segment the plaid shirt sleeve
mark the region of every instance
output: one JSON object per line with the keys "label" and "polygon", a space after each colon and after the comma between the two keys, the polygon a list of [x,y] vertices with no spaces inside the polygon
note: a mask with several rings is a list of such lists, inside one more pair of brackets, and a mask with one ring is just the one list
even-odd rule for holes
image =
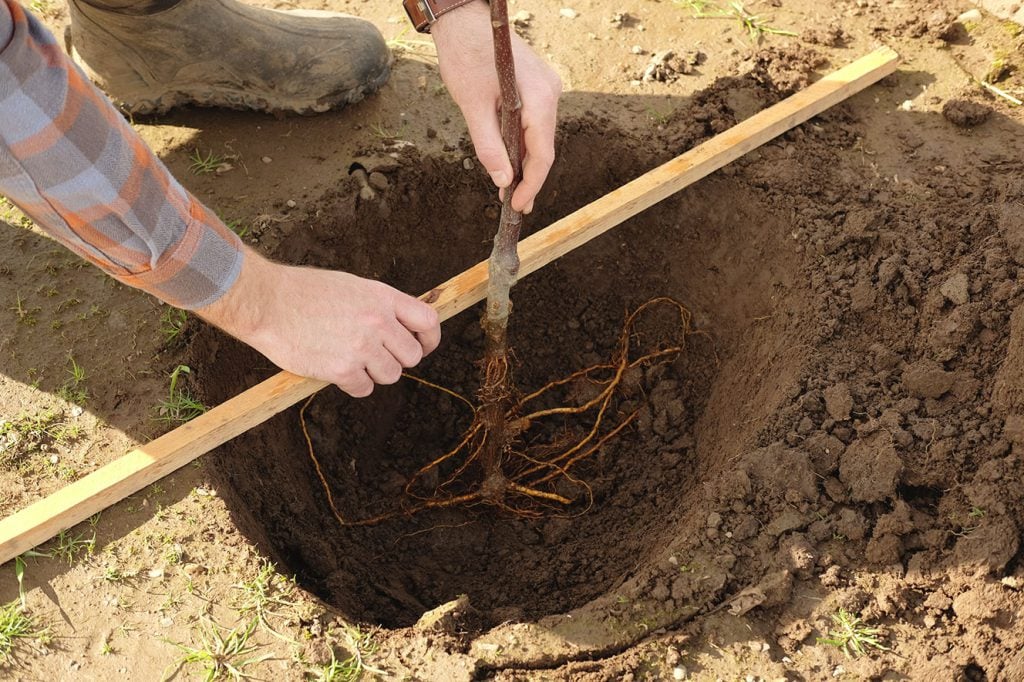
{"label": "plaid shirt sleeve", "polygon": [[175,306],[192,310],[212,303],[232,286],[241,269],[242,254],[240,239],[175,180],[123,118],[61,50],[52,34],[13,0],[0,0],[0,191],[56,240],[124,283],[146,291]]}

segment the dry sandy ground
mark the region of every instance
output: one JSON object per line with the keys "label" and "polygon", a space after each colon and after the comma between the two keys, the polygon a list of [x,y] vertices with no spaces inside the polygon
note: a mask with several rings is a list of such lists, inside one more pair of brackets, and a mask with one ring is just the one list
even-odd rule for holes
{"label": "dry sandy ground", "polygon": [[[37,635],[18,640],[0,675],[14,679],[183,679],[236,670],[259,679],[653,679],[1024,679],[1024,564],[1021,560],[1024,386],[1024,143],[1022,110],[978,83],[1024,97],[1021,26],[989,14],[964,16],[968,3],[774,0],[745,6],[763,31],[753,35],[729,12],[725,3],[518,0],[519,29],[557,68],[565,83],[558,161],[527,230],[537,229],[883,43],[903,56],[898,73],[519,284],[513,338],[520,361],[516,377],[525,392],[610,355],[625,312],[656,296],[673,296],[689,308],[698,331],[679,358],[635,372],[608,414],[640,416],[577,471],[593,493],[593,506],[581,517],[525,519],[486,507],[419,515],[363,530],[338,526],[312,465],[294,410],[131,497],[25,557],[25,601]],[[393,78],[380,94],[346,110],[306,119],[198,109],[135,122],[139,131],[184,183],[259,248],[282,259],[343,268],[422,292],[486,256],[495,202],[437,73],[432,48],[408,32],[397,4],[373,0],[281,3],[357,13],[375,21],[397,50]],[[159,414],[175,367],[192,367],[182,385],[211,405],[274,372],[265,360],[79,262],[8,211],[0,273],[0,513],[9,514],[170,428]],[[410,382],[358,404],[326,391],[307,411],[308,428],[338,505],[354,519],[400,507],[407,476],[447,448],[466,424],[459,408]],[[473,311],[445,324],[446,345],[418,371],[430,380],[472,395],[480,338]],[[354,161],[385,175],[372,199],[348,171]],[[661,80],[642,80],[653,54],[670,50],[679,57]],[[1,567],[0,604],[19,600],[14,562]],[[226,161],[220,174],[190,171],[196,153]],[[34,4],[58,31],[66,18],[60,2]],[[655,318],[642,337],[654,344],[673,329]],[[585,400],[592,387],[576,382],[565,400]],[[1008,17],[1020,8],[994,2]]]}

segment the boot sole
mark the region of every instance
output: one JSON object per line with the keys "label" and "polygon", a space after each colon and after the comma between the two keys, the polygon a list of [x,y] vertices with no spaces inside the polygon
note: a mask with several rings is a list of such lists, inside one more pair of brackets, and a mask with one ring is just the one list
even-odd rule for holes
{"label": "boot sole", "polygon": [[116,102],[124,112],[134,115],[163,114],[175,107],[186,106],[214,107],[241,110],[251,110],[270,113],[293,113],[301,115],[314,115],[359,102],[367,96],[376,92],[386,83],[390,76],[390,66],[385,66],[379,74],[358,87],[327,98],[306,101],[293,99],[280,100],[243,90],[218,90],[182,92],[169,88],[153,96],[143,95],[132,97],[130,101],[121,99]]}

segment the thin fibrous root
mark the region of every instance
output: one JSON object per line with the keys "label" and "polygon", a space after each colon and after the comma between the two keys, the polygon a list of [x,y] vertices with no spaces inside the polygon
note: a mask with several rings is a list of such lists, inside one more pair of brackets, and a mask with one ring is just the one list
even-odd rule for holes
{"label": "thin fibrous root", "polygon": [[[480,458],[487,434],[478,406],[457,392],[410,374],[403,374],[406,378],[458,400],[469,408],[474,421],[461,435],[456,445],[412,474],[405,486],[405,494],[416,502],[407,508],[359,520],[346,519],[338,510],[309,435],[305,414],[313,398],[306,401],[299,413],[302,430],[314,468],[334,517],[342,526],[367,526],[432,510],[488,505],[521,517],[538,518],[545,515],[542,508],[554,513],[576,504],[581,498],[567,496],[556,484],[569,485],[581,492],[586,502],[575,516],[585,513],[592,507],[594,499],[590,484],[571,473],[572,469],[599,451],[634,422],[640,413],[637,409],[618,421],[611,418],[614,400],[627,372],[632,369],[670,360],[685,351],[687,336],[708,334],[691,329],[692,315],[682,304],[670,298],[660,297],[645,303],[627,315],[612,360],[576,371],[518,399],[508,396],[505,428],[515,442],[502,450],[502,468],[474,487],[463,480],[468,470],[475,465],[480,469]],[[675,343],[631,358],[638,334],[636,327],[639,316],[655,306],[667,306],[678,314],[678,337]],[[584,435],[559,446],[558,439],[528,448],[519,446],[530,429],[545,419],[556,417],[577,417],[591,412],[595,413]],[[580,405],[565,405],[526,412],[526,407],[555,389],[575,381],[588,381],[601,388],[596,395]],[[485,390],[507,385],[509,366],[504,358],[485,367]],[[416,488],[426,476],[459,457],[462,461],[428,494],[417,493]],[[461,487],[467,492],[448,493]]]}

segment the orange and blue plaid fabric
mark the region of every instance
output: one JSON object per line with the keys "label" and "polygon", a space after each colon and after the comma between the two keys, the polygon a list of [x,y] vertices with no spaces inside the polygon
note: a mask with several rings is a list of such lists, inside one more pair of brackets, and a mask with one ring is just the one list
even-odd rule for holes
{"label": "orange and blue plaid fabric", "polygon": [[241,268],[242,254],[240,239],[175,180],[113,106],[61,50],[53,35],[13,0],[0,0],[0,191],[54,239],[124,283],[146,291],[175,306],[192,310],[212,303],[232,286]]}

